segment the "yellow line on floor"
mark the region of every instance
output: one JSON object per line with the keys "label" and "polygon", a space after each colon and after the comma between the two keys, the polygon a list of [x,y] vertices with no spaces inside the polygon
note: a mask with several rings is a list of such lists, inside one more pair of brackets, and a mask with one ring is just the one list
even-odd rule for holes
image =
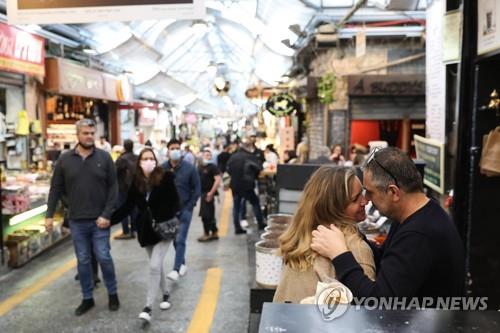
{"label": "yellow line on floor", "polygon": [[200,298],[189,326],[186,332],[189,333],[202,333],[209,332],[214,318],[220,290],[222,274],[224,272],[219,268],[209,268],[207,274]]}
{"label": "yellow line on floor", "polygon": [[219,227],[219,237],[223,237],[227,236],[230,218],[231,214],[232,200],[232,194],[231,190],[228,190],[224,192],[224,196],[223,201]]}
{"label": "yellow line on floor", "polygon": [[[47,286],[55,281],[63,275],[68,271],[76,267],[76,258],[75,258],[68,261],[61,266],[35,282],[31,285],[21,290],[8,298],[0,304],[0,317],[1,317],[23,302],[28,299],[39,291],[43,289]],[[120,230],[111,234],[111,238],[119,234],[121,234],[121,230]]]}
{"label": "yellow line on floor", "polygon": [[38,280],[34,283],[28,287],[24,288],[12,296],[8,298],[0,304],[0,317],[4,315],[15,307],[20,304],[33,295],[62,276],[62,275],[76,266],[76,259],[72,259],[42,278]]}

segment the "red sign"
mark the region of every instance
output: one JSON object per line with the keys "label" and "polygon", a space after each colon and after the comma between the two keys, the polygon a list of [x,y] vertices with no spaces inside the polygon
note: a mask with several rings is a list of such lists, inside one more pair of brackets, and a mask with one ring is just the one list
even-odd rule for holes
{"label": "red sign", "polygon": [[18,72],[26,74],[38,75],[45,76],[45,68],[44,64],[45,60],[45,54],[44,39],[13,27],[3,23],[0,23],[0,69],[8,71]]}

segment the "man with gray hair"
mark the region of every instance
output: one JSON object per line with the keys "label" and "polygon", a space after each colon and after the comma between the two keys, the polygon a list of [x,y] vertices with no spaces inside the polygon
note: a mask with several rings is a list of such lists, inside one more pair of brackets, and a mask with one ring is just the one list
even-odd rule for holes
{"label": "man with gray hair", "polygon": [[394,220],[389,233],[383,245],[379,247],[369,243],[372,248],[377,269],[377,276],[375,282],[365,276],[362,269],[347,248],[343,233],[332,225],[328,228],[320,225],[313,233],[312,249],[322,255],[331,259],[337,274],[337,279],[349,287],[356,297],[385,296],[402,297],[441,297],[460,296],[464,295],[465,267],[464,247],[455,226],[447,214],[437,202],[426,197],[423,191],[422,179],[412,160],[404,153],[396,148],[387,148],[380,150],[374,150],[367,160],[364,171],[364,186],[367,199],[372,201],[381,214]]}
{"label": "man with gray hair", "polygon": [[115,207],[118,192],[115,167],[110,155],[106,152],[95,147],[95,122],[90,119],[82,119],[76,123],[78,143],[75,148],[62,154],[56,164],[52,179],[48,200],[45,224],[47,231],[51,231],[53,227],[53,217],[58,201],[64,196],[67,200],[69,224],[74,246],[80,283],[83,296],[82,302],[75,311],[76,316],[82,315],[94,306],[93,291],[94,284],[91,263],[91,253],[93,249],[102,271],[109,298],[109,309],[114,312],[120,307],[117,292],[117,285],[114,266],[110,251],[110,219]]}

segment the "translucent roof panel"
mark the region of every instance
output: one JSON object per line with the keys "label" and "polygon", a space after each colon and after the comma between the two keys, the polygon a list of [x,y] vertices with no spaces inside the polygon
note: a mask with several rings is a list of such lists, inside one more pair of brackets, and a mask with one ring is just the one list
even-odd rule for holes
{"label": "translucent roof panel", "polygon": [[[113,22],[77,25],[89,32],[104,63],[118,62],[132,78],[139,95],[176,104],[181,108],[190,108],[197,113],[204,109],[221,114],[248,114],[258,109],[245,96],[246,89],[256,84],[276,85],[290,69],[296,50],[285,46],[287,39],[291,46],[297,41],[299,32],[313,33],[318,23],[326,21],[333,22],[340,21],[358,0],[206,0],[207,14],[202,20],[159,20],[137,21],[127,23]],[[413,16],[416,12],[393,12],[380,10],[390,0],[369,0],[366,8],[362,8],[352,17],[351,22],[372,22],[401,20]],[[215,77],[223,77],[231,85],[227,95],[221,96],[214,91]],[[417,3],[420,10],[427,2],[422,0]]]}

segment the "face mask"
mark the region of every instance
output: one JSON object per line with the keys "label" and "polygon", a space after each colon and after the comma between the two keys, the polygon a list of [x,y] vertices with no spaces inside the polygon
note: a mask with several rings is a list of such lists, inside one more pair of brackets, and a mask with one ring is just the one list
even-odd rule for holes
{"label": "face mask", "polygon": [[171,150],[169,151],[169,155],[170,159],[171,159],[175,161],[177,161],[181,159],[181,154],[180,150],[176,149],[175,150]]}
{"label": "face mask", "polygon": [[203,165],[207,165],[211,163],[211,160],[203,159],[202,161]]}
{"label": "face mask", "polygon": [[148,175],[149,174],[153,171],[156,166],[156,161],[152,160],[142,160],[141,162],[140,160],[140,165],[144,173],[144,174]]}

